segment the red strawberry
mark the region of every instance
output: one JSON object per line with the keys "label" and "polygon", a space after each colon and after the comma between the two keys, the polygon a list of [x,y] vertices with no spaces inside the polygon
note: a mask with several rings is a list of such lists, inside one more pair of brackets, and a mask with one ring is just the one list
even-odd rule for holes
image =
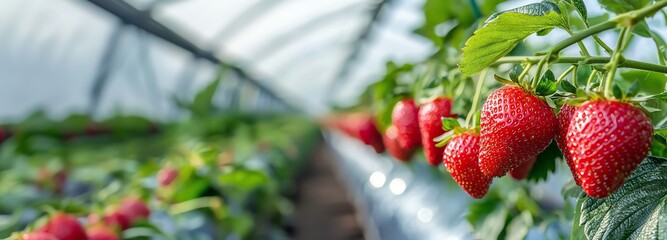
{"label": "red strawberry", "polygon": [[393,125],[388,128],[383,136],[383,141],[386,148],[387,152],[396,158],[405,162],[410,161],[414,152],[414,149],[403,149],[398,142],[398,132],[395,125],[394,127]]}
{"label": "red strawberry", "polygon": [[538,158],[533,158],[533,159],[529,161],[510,171],[509,173],[512,178],[516,180],[522,180],[526,178],[532,169],[537,159]]}
{"label": "red strawberry", "polygon": [[547,147],[556,134],[557,130],[557,122],[555,114],[547,104],[536,96],[528,93],[518,86],[504,86],[493,92],[484,104],[481,115],[480,150],[479,158],[481,170],[486,176],[499,177],[504,175],[511,170],[533,159]]}
{"label": "red strawberry", "polygon": [[394,107],[392,113],[392,124],[395,125],[398,132],[398,141],[402,149],[409,149],[417,147],[421,144],[421,135],[419,130],[418,115],[419,110],[412,99],[405,99],[398,102]]}
{"label": "red strawberry", "polygon": [[179,172],[175,169],[173,167],[167,166],[162,169],[158,172],[157,177],[159,184],[164,187],[171,185],[171,184],[178,176]]}
{"label": "red strawberry", "polygon": [[577,108],[570,123],[566,137],[566,146],[580,180],[581,186],[586,194],[592,197],[599,198],[606,197],[619,188],[627,177],[631,174],[648,154],[652,143],[653,128],[650,120],[645,113],[629,104],[611,100],[593,100],[585,103]]}
{"label": "red strawberry", "polygon": [[359,131],[359,136],[363,143],[367,145],[372,146],[376,152],[376,153],[380,153],[384,152],[384,146],[382,142],[382,136],[379,132],[375,123],[373,116],[368,116],[363,122],[363,123],[359,128],[358,133]]}
{"label": "red strawberry", "polygon": [[579,178],[579,174],[575,171],[574,164],[569,154],[569,149],[566,148],[566,135],[568,131],[569,125],[576,109],[577,108],[571,105],[566,104],[561,107],[557,117],[558,121],[558,132],[556,136],[556,142],[564,157],[570,169],[576,184],[581,186]]}
{"label": "red strawberry", "polygon": [[118,234],[108,227],[104,225],[95,225],[89,228],[86,230],[88,237],[89,240],[117,240],[119,239]]}
{"label": "red strawberry", "polygon": [[131,224],[140,219],[147,218],[150,214],[150,210],[146,204],[138,198],[134,197],[126,197],[121,203],[118,209],[118,212],[127,218]]}
{"label": "red strawberry", "polygon": [[440,97],[423,104],[420,108],[418,114],[418,120],[422,144],[427,161],[431,165],[436,166],[441,163],[443,151],[435,145],[438,144],[432,140],[445,133],[442,127],[441,117],[456,117],[456,115],[451,113],[452,101],[448,98]]}
{"label": "red strawberry", "polygon": [[36,231],[38,232],[49,233],[58,239],[65,240],[63,239],[72,240],[86,240],[87,238],[85,231],[81,224],[77,220],[74,216],[63,213],[57,213],[52,216],[45,226]]}
{"label": "red strawberry", "polygon": [[104,223],[108,225],[108,226],[117,227],[121,230],[124,230],[129,228],[131,224],[131,223],[127,216],[126,216],[119,212],[119,210],[115,210],[117,211],[113,211],[107,215],[103,218]]}
{"label": "red strawberry", "polygon": [[445,147],[443,155],[443,162],[446,168],[450,173],[453,178],[459,185],[464,190],[473,198],[481,198],[487,193],[493,178],[485,175],[480,171],[478,156],[480,148],[480,135],[476,133],[465,133],[452,137]]}
{"label": "red strawberry", "polygon": [[60,240],[57,238],[53,235],[48,233],[38,232],[34,232],[32,233],[28,233],[21,236],[20,240]]}

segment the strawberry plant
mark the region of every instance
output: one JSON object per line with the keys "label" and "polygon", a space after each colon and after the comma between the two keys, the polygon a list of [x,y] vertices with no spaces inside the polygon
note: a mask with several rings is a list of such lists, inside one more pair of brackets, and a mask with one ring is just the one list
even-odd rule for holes
{"label": "strawberry plant", "polygon": [[[3,126],[10,134],[0,146],[0,178],[4,184],[0,188],[0,216],[10,220],[0,226],[0,238],[44,240],[61,239],[219,239],[223,238],[260,239],[270,236],[289,236],[284,228],[290,219],[294,207],[289,197],[294,190],[293,180],[317,139],[317,128],[309,119],[280,113],[254,113],[214,109],[210,96],[218,81],[214,81],[197,96],[194,103],[179,102],[195,111],[190,119],[172,122],[156,122],[138,116],[114,116],[108,119],[94,120],[86,115],[74,114],[61,120],[54,120],[38,112],[21,122]],[[375,141],[381,141],[378,132]]]}
{"label": "strawberry plant", "polygon": [[[425,23],[414,32],[431,40],[438,51],[423,61],[407,65],[400,71],[390,63],[386,75],[366,91],[360,107],[374,109],[381,130],[387,130],[384,147],[398,159],[406,158],[393,143],[396,134],[401,147],[422,146],[423,154],[415,154],[436,167],[441,160],[454,181],[473,198],[483,198],[470,204],[468,219],[478,239],[523,239],[531,228],[540,228],[544,234],[553,233],[549,226],[572,226],[564,231],[555,231],[560,238],[571,234],[571,239],[667,239],[663,226],[667,226],[662,181],[664,167],[667,162],[667,72],[664,36],[657,30],[665,14],[666,1],[623,1],[601,0],[597,2],[607,13],[591,16],[583,0],[549,0],[500,11],[495,10],[500,1],[429,0],[424,5]],[[553,175],[571,175],[571,181],[563,189],[564,205],[555,208],[528,195],[535,187],[533,183],[545,180]],[[419,108],[421,144],[414,144],[414,111]],[[387,109],[394,109],[394,114],[387,118]],[[439,98],[443,106],[434,106]],[[466,113],[466,119],[456,117]],[[476,106],[483,100],[481,110]]]}

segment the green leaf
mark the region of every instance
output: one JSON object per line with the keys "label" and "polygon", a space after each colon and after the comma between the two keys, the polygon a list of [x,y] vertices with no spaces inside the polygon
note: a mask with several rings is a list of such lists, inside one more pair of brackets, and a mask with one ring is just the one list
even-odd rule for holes
{"label": "green leaf", "polygon": [[577,82],[573,84],[575,84],[575,86],[585,86],[587,83],[587,81],[590,76],[592,71],[591,66],[585,65],[579,67],[577,73]]}
{"label": "green leaf", "polygon": [[194,99],[191,105],[191,110],[194,114],[203,116],[209,113],[213,110],[214,105],[213,103],[213,99],[216,93],[224,72],[225,71],[221,70],[216,79],[208,84],[208,85],[195,95]]}
{"label": "green leaf", "polygon": [[612,88],[612,92],[614,97],[617,99],[622,99],[623,97],[623,92],[620,87],[616,84],[614,84]]}
{"label": "green leaf", "polygon": [[198,177],[192,177],[195,179],[190,179],[186,185],[187,186],[179,186],[178,193],[174,195],[173,202],[182,202],[190,200],[201,196],[210,186],[209,182],[205,179]]}
{"label": "green leaf", "polygon": [[437,142],[436,146],[440,148],[446,146],[447,144],[451,139],[454,135],[455,131],[449,131],[433,139],[434,142]]}
{"label": "green leaf", "polygon": [[558,84],[552,71],[551,70],[547,70],[542,76],[539,82],[535,91],[537,95],[541,96],[545,96],[550,95],[556,92],[558,87]]}
{"label": "green leaf", "polygon": [[520,43],[520,41],[532,34],[548,29],[567,26],[566,20],[563,18],[557,5],[550,2],[542,2],[528,5],[492,15],[486,22],[485,26],[475,31],[474,35],[468,39],[463,50],[463,56],[459,66],[461,72],[468,75],[474,74],[494,63],[498,59],[506,55]]}
{"label": "green leaf", "polygon": [[495,74],[494,75],[494,79],[499,82],[503,84],[508,85],[514,84],[514,82],[510,80],[506,79]]}
{"label": "green leaf", "polygon": [[577,11],[584,21],[584,22],[588,22],[587,20],[588,16],[587,9],[585,5],[583,0],[568,0],[566,1],[573,5],[574,5],[577,10]]}
{"label": "green leaf", "polygon": [[448,118],[442,117],[441,119],[442,125],[443,130],[448,131],[460,126],[460,124],[456,118]]}
{"label": "green leaf", "polygon": [[592,240],[601,239],[662,239],[667,237],[667,186],[667,159],[648,156],[626,181],[622,187],[608,197],[603,199],[591,198],[585,195],[578,199],[578,205],[581,205],[580,212],[575,213],[575,220],[573,228],[573,232],[582,228],[587,238]]}
{"label": "green leaf", "polygon": [[667,133],[658,134],[656,130],[655,136],[654,134],[653,139],[651,147],[651,155],[656,156],[663,157],[667,157]]}
{"label": "green leaf", "polygon": [[[571,240],[582,240],[586,239],[585,231],[583,226],[581,226],[581,211],[583,203],[583,201],[577,201],[575,208],[573,223],[571,234]],[[580,193],[580,196],[584,196],[583,192],[583,190],[581,195]]]}
{"label": "green leaf", "polygon": [[518,64],[517,64],[510,70],[509,75],[510,79],[514,82],[519,83],[519,77],[524,70],[522,66]]}
{"label": "green leaf", "polygon": [[637,95],[638,94],[640,89],[639,88],[639,82],[636,82],[628,88],[627,94],[629,97],[633,97]]}
{"label": "green leaf", "polygon": [[577,89],[573,84],[566,80],[562,80],[560,84],[561,87],[564,91],[569,92],[575,94],[576,94],[577,90]]}
{"label": "green leaf", "polygon": [[252,190],[261,186],[266,185],[269,180],[265,173],[258,171],[241,169],[237,169],[232,172],[227,173],[222,175],[218,178],[219,182],[223,185],[232,186],[235,188],[243,190]]}
{"label": "green leaf", "polygon": [[533,225],[533,219],[530,213],[525,211],[519,215],[512,219],[509,223],[507,227],[507,234],[505,237],[506,240],[521,240],[525,239],[526,235],[527,235],[529,230]]}
{"label": "green leaf", "polygon": [[555,172],[556,166],[556,158],[562,158],[562,154],[559,149],[555,142],[551,142],[549,146],[541,153],[537,156],[537,160],[535,164],[528,175],[526,179],[529,181],[536,182],[541,181],[546,179],[549,173]]}
{"label": "green leaf", "polygon": [[667,83],[667,77],[665,74],[653,72],[637,70],[631,70],[627,71],[622,71],[620,74],[623,80],[622,82],[629,86],[635,82],[639,82],[639,89],[640,93],[653,94],[658,94],[663,92]]}
{"label": "green leaf", "polygon": [[618,14],[623,13],[630,11],[639,9],[649,4],[652,0],[598,0],[602,7],[610,11]]}
{"label": "green leaf", "polygon": [[590,17],[588,20],[590,25],[596,25],[609,20],[610,18],[610,17],[609,13],[605,12],[604,14],[597,16]]}
{"label": "green leaf", "polygon": [[580,186],[576,185],[575,181],[573,179],[569,181],[563,186],[561,193],[564,197],[566,197],[579,198],[583,192],[582,188]]}
{"label": "green leaf", "polygon": [[486,216],[482,223],[480,228],[475,230],[475,234],[478,239],[486,239],[490,240],[495,239],[500,239],[501,233],[505,227],[509,213],[509,209],[501,205],[492,212]]}
{"label": "green leaf", "polygon": [[639,36],[645,37],[647,38],[651,38],[651,31],[648,24],[647,25],[646,21],[643,20],[639,22],[632,28],[632,32]]}
{"label": "green leaf", "polygon": [[655,112],[659,112],[663,110],[662,109],[651,107],[644,103],[642,103],[640,104],[642,108],[646,111],[651,113]]}

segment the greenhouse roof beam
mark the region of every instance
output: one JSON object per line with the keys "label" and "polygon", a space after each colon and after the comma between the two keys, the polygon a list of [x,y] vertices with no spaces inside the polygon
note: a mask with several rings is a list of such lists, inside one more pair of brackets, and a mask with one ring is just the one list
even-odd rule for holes
{"label": "greenhouse roof beam", "polygon": [[332,81],[329,88],[329,89],[333,91],[329,91],[331,98],[331,93],[335,92],[339,86],[343,84],[345,80],[345,78],[349,73],[356,59],[359,55],[363,46],[370,35],[375,25],[380,19],[380,15],[384,6],[392,0],[379,0],[377,4],[373,10],[371,18],[366,26],[361,30],[359,35],[357,39],[353,44],[347,58],[345,58],[340,69]]}
{"label": "greenhouse roof beam", "polygon": [[261,91],[265,92],[270,96],[278,100],[287,107],[292,110],[298,110],[294,106],[286,101],[272,90],[264,85],[259,81],[249,75],[246,71],[239,67],[223,61],[215,56],[212,52],[203,50],[191,42],[151,17],[151,16],[121,0],[89,0],[87,1],[114,15],[119,18],[125,23],[132,25],[156,36],[190,52],[195,56],[228,67],[240,77]]}

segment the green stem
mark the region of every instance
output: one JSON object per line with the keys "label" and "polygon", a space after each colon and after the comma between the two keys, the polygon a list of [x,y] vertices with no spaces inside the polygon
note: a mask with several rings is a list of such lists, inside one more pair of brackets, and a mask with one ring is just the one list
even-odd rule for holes
{"label": "green stem", "polygon": [[[587,49],[585,45],[584,45],[582,41],[578,41],[577,43],[581,50],[582,54],[583,55],[587,57],[591,55],[590,54]],[[575,34],[570,30],[568,30],[570,29],[566,30],[571,36]]]}
{"label": "green stem", "polygon": [[610,48],[603,40],[599,38],[597,34],[596,33],[593,37],[595,41],[596,42],[604,49],[607,54],[612,55],[613,53],[613,49]]}
{"label": "green stem", "polygon": [[536,88],[538,83],[539,83],[539,78],[541,77],[541,73],[543,68],[546,63],[548,58],[542,58],[538,63],[535,75],[533,80],[531,84],[532,89],[534,89]]}
{"label": "green stem", "polygon": [[621,30],[617,44],[616,48],[607,68],[607,75],[605,81],[604,96],[608,98],[612,98],[612,93],[611,88],[616,71],[619,64],[619,60],[621,59],[623,50],[627,44],[628,39],[629,40],[631,32],[630,33],[630,28],[625,27],[621,29]]}
{"label": "green stem", "polygon": [[611,29],[616,28],[617,24],[613,19],[608,21],[604,22],[583,30],[572,35],[568,38],[560,42],[553,47],[551,51],[552,54],[556,54],[575,43],[579,42],[587,37],[600,32]]}
{"label": "green stem", "polygon": [[471,108],[469,111],[468,115],[466,116],[465,125],[466,128],[471,128],[475,126],[471,126],[471,121],[476,111],[478,103],[480,99],[481,91],[484,82],[486,78],[488,72],[488,68],[485,68],[481,73],[479,78],[477,84]]}
{"label": "green stem", "polygon": [[[621,24],[628,23],[631,25],[625,25],[625,27],[629,27],[641,21],[645,18],[654,14],[661,10],[663,8],[667,6],[667,1],[663,0],[662,1],[658,1],[654,4],[647,6],[643,8],[620,15],[615,18],[610,20],[615,20]],[[623,20],[630,20],[630,22],[626,22]]]}
{"label": "green stem", "polygon": [[590,90],[591,85],[594,79],[598,72],[597,70],[593,69],[591,72],[589,77],[587,81],[586,88],[585,88],[587,91]]}
{"label": "green stem", "polygon": [[176,215],[191,211],[196,209],[205,208],[214,208],[218,207],[222,204],[220,198],[210,197],[202,197],[200,198],[194,199],[187,201],[175,204],[170,207],[171,214]]}
{"label": "green stem", "polygon": [[574,66],[573,73],[574,71],[573,76],[573,85],[576,87],[578,87],[578,67],[580,66],[576,65],[572,65]]}
{"label": "green stem", "polygon": [[589,36],[617,27],[619,25],[629,27],[644,19],[644,18],[655,13],[666,6],[667,6],[667,1],[660,1],[641,9],[622,14],[614,18],[599,24],[593,26],[576,33],[570,37],[560,42],[553,47],[551,51],[551,55],[556,55],[564,49],[584,39]]}
{"label": "green stem", "polygon": [[[608,63],[612,59],[609,57],[560,57],[555,61],[550,64],[604,64]],[[626,59],[617,66],[620,68],[629,68],[650,71],[654,72],[667,73],[667,66],[660,65],[638,61],[630,60]],[[494,65],[509,63],[537,63],[543,59],[545,59],[541,56],[512,56],[501,58],[494,63]]]}
{"label": "green stem", "polygon": [[519,82],[522,82],[524,78],[528,73],[531,68],[532,68],[533,64],[534,63],[530,62],[526,65],[526,67],[519,76],[518,78]]}
{"label": "green stem", "polygon": [[571,72],[575,69],[577,65],[573,65],[571,66],[567,69],[558,77],[556,82],[559,83],[560,83],[561,80],[565,78],[565,76]]}

